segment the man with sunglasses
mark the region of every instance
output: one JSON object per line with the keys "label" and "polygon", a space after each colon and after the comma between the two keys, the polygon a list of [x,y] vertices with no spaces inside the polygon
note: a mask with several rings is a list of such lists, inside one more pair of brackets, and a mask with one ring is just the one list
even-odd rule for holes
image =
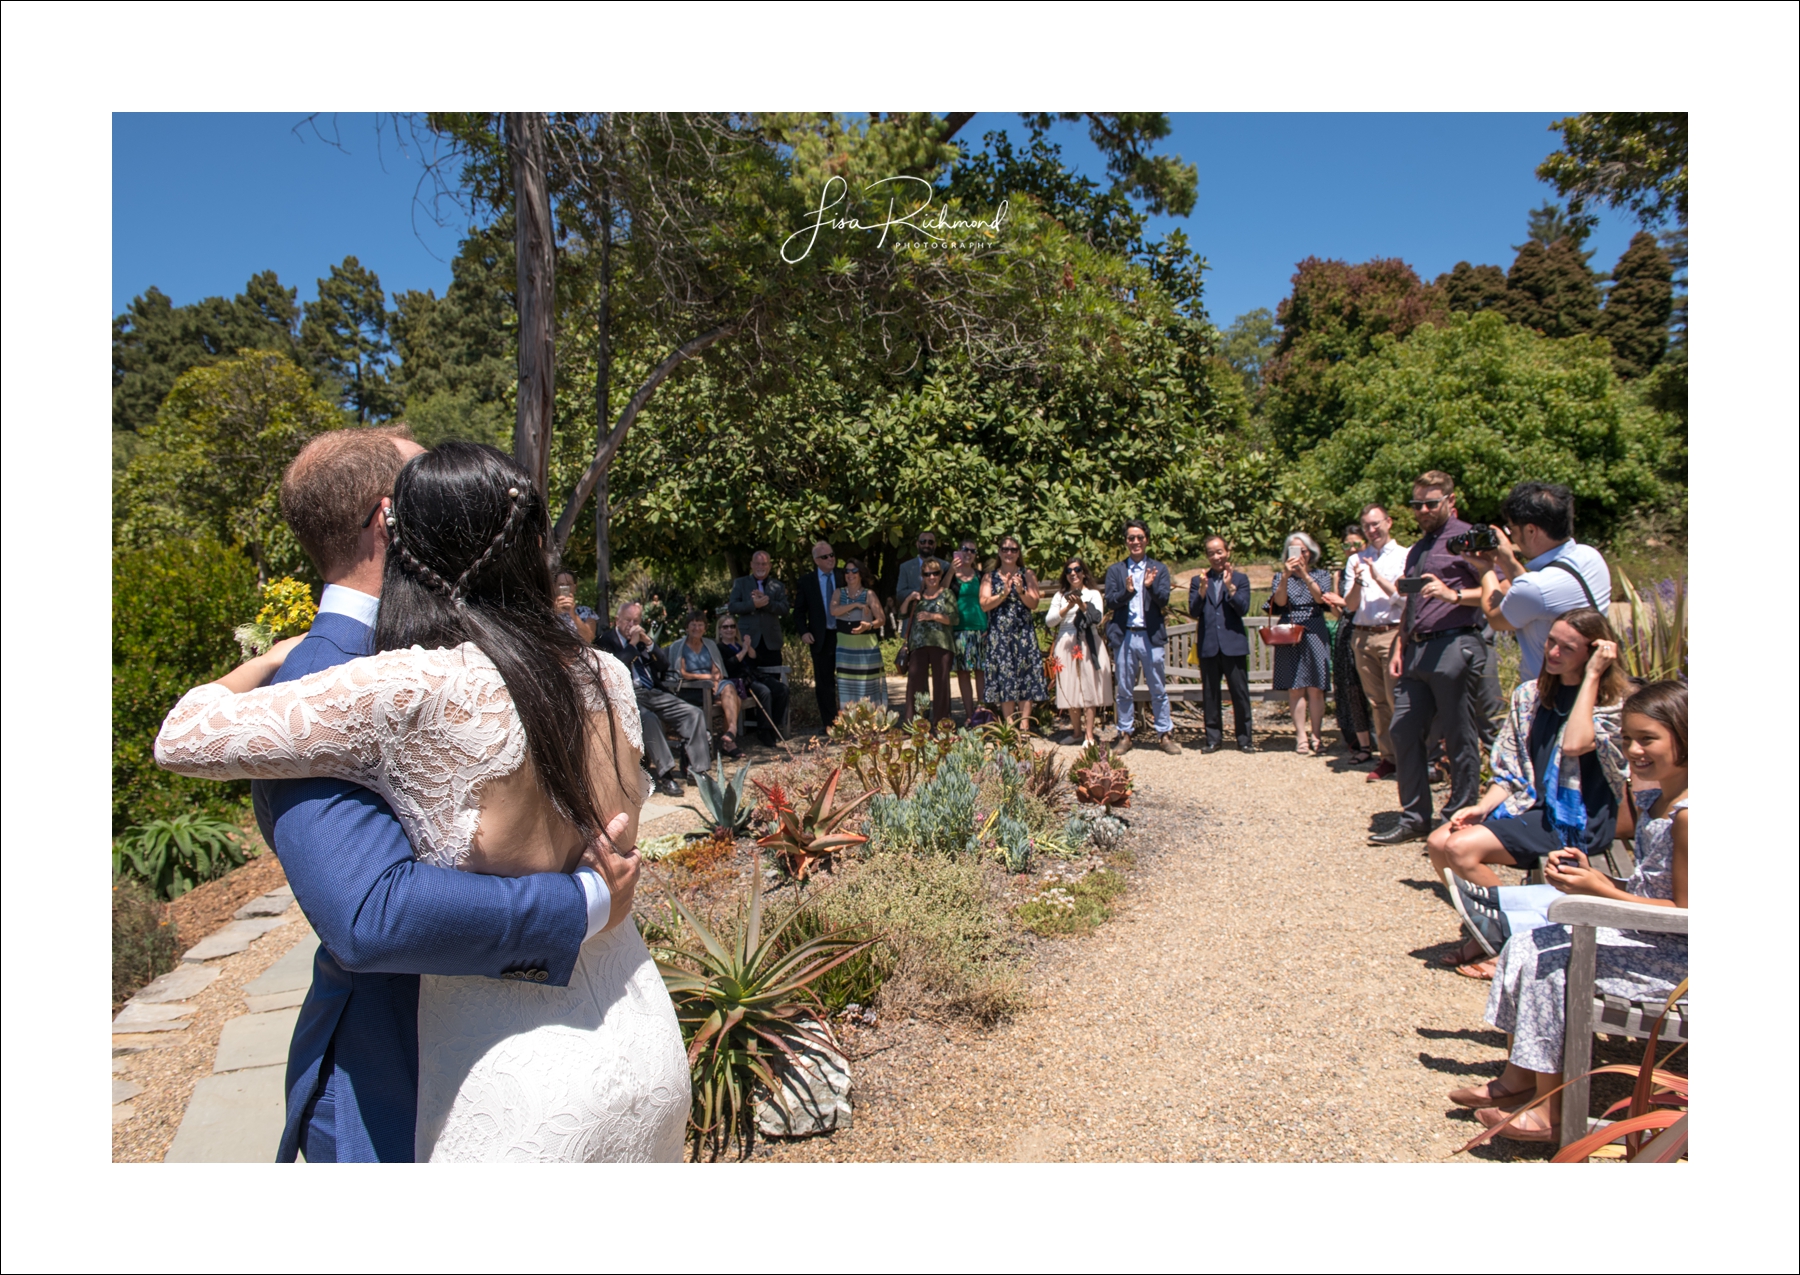
{"label": "man with sunglasses", "polygon": [[801,639],[809,648],[813,665],[816,696],[822,727],[828,729],[837,716],[839,706],[836,671],[838,624],[830,609],[831,600],[844,584],[842,572],[837,569],[837,555],[830,543],[819,541],[812,548],[814,573],[797,581],[794,593],[794,612]]}
{"label": "man with sunglasses", "polygon": [[1457,515],[1453,478],[1435,469],[1416,478],[1409,506],[1422,534],[1406,555],[1405,577],[1425,580],[1419,591],[1407,597],[1388,672],[1396,680],[1390,734],[1396,754],[1402,814],[1395,828],[1369,836],[1370,844],[1393,845],[1426,838],[1433,826],[1428,743],[1434,734],[1442,735],[1451,770],[1450,810],[1474,804],[1478,796],[1480,753],[1476,708],[1487,667],[1488,649],[1482,637],[1481,582],[1468,562],[1447,548],[1451,539],[1471,528]]}
{"label": "man with sunglasses", "polygon": [[1108,610],[1107,641],[1115,652],[1115,706],[1118,729],[1115,756],[1132,748],[1135,719],[1134,688],[1141,670],[1147,685],[1153,719],[1162,752],[1179,756],[1181,748],[1172,738],[1172,720],[1165,680],[1165,655],[1167,636],[1164,614],[1170,601],[1171,581],[1167,566],[1147,557],[1147,523],[1134,518],[1125,524],[1126,560],[1109,566],[1104,581],[1104,599]]}

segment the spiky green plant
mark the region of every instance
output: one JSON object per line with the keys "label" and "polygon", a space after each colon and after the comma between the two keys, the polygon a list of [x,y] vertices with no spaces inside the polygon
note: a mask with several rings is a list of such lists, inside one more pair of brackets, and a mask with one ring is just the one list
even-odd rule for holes
{"label": "spiky green plant", "polygon": [[840,831],[843,824],[859,808],[877,794],[872,789],[846,805],[833,805],[843,770],[841,766],[832,772],[804,811],[795,807],[778,786],[772,788],[756,783],[767,799],[776,821],[776,828],[756,842],[759,846],[772,850],[782,870],[797,881],[805,882],[815,864],[841,849],[865,843],[869,838],[860,834]]}
{"label": "spiky green plant", "polygon": [[143,880],[161,899],[170,900],[244,863],[249,856],[235,824],[201,812],[190,812],[167,819],[156,819],[129,829],[113,843],[113,869],[115,880],[128,870]]}
{"label": "spiky green plant", "polygon": [[1022,823],[1001,812],[996,819],[995,834],[998,849],[1008,872],[1017,874],[1026,872],[1030,867],[1033,851],[1028,829]]}
{"label": "spiky green plant", "polygon": [[1681,680],[1686,678],[1688,665],[1688,639],[1686,609],[1686,581],[1668,580],[1667,596],[1661,588],[1644,596],[1620,567],[1617,572],[1631,616],[1628,629],[1620,634],[1621,658],[1627,673],[1646,681]]}
{"label": "spiky green plant", "polygon": [[836,1047],[825,1031],[826,1008],[810,985],[870,947],[874,939],[850,937],[848,930],[824,933],[784,946],[783,939],[801,914],[797,911],[765,937],[762,931],[761,859],[752,864],[747,903],[740,906],[733,933],[719,937],[678,900],[673,905],[700,948],[665,948],[658,965],[688,1045],[693,1091],[689,1133],[696,1155],[708,1148],[716,1161],[732,1145],[747,1157],[755,1137],[753,1105],[759,1083],[779,1106],[785,1102],[775,1068],[798,1061],[799,1049]]}
{"label": "spiky green plant", "polygon": [[709,828],[723,828],[734,837],[748,834],[752,820],[754,804],[746,800],[748,788],[747,777],[753,764],[746,761],[730,781],[725,780],[722,756],[715,758],[715,772],[712,776],[702,772],[695,775],[700,807],[688,806],[707,820]]}

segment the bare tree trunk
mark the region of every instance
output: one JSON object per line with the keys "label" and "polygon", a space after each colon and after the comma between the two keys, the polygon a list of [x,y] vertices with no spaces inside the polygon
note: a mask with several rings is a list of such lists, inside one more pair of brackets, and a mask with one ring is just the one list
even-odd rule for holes
{"label": "bare tree trunk", "polygon": [[[609,189],[601,192],[600,303],[597,327],[596,352],[597,373],[595,455],[603,451],[610,428],[610,300],[612,232],[612,213]],[[610,537],[610,500],[607,473],[602,470],[595,482],[596,608],[604,621],[611,618],[610,581],[611,558]]]}
{"label": "bare tree trunk", "polygon": [[542,494],[547,488],[555,386],[554,333],[554,233],[546,178],[544,116],[539,113],[507,113],[505,130],[515,202],[518,334],[518,386],[514,444],[515,457],[533,478]]}

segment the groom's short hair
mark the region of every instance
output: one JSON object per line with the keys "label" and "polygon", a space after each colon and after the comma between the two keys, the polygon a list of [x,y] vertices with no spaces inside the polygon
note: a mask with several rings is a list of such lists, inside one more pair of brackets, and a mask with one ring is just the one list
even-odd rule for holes
{"label": "groom's short hair", "polygon": [[371,511],[383,497],[392,495],[395,480],[404,463],[394,439],[411,437],[403,425],[335,430],[316,436],[305,445],[283,473],[279,496],[282,515],[321,576],[330,578],[355,562],[358,538]]}

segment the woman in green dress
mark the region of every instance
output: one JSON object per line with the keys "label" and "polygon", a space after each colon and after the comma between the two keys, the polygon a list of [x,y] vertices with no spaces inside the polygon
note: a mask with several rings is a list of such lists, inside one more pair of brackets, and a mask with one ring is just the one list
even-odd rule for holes
{"label": "woman in green dress", "polygon": [[982,562],[977,542],[971,537],[964,537],[954,557],[951,572],[944,587],[956,597],[959,614],[953,663],[965,711],[964,726],[977,726],[993,719],[993,714],[980,705],[984,690],[985,658],[988,617],[980,602]]}
{"label": "woman in green dress", "polygon": [[959,614],[956,596],[944,588],[946,569],[942,560],[927,557],[921,565],[921,591],[911,594],[901,605],[902,613],[912,620],[907,693],[908,704],[916,704],[918,696],[930,687],[931,721],[935,724],[951,718],[949,680]]}
{"label": "woman in green dress", "polygon": [[836,670],[840,710],[857,701],[867,701],[884,710],[887,706],[885,670],[879,646],[879,630],[885,619],[876,593],[866,585],[867,577],[863,562],[852,558],[843,565],[845,584],[831,599],[830,610],[838,623]]}

